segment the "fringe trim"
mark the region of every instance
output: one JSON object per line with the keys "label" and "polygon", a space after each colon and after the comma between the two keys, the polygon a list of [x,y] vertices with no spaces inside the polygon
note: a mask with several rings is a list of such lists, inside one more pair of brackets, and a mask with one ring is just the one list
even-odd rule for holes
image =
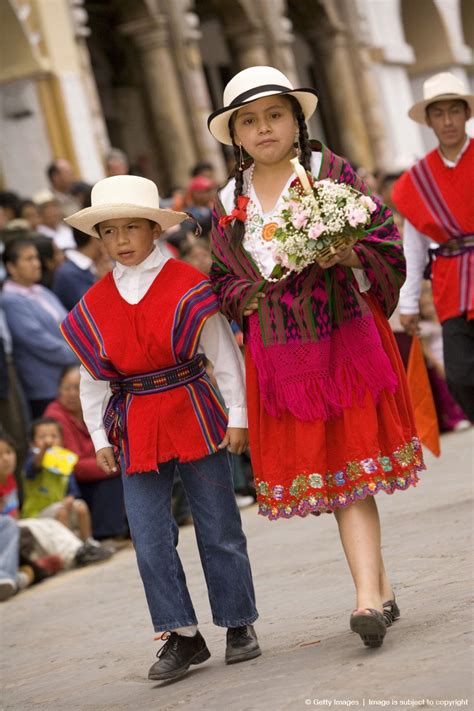
{"label": "fringe trim", "polygon": [[[377,404],[383,389],[395,394],[398,384],[398,379],[384,350],[374,320],[366,317],[340,326],[329,338],[322,341],[302,344],[278,344],[264,347],[257,320],[251,320],[249,335],[249,346],[257,371],[261,396],[266,410],[272,417],[280,417],[286,410],[301,421],[327,420],[332,417],[338,417],[356,402],[361,405],[368,389]],[[304,364],[297,356],[300,349],[305,352]]]}

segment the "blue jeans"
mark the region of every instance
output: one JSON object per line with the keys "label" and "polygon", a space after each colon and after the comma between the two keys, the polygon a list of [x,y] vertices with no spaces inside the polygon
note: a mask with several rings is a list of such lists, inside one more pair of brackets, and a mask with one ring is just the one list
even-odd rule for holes
{"label": "blue jeans", "polygon": [[196,615],[189,594],[183,569],[177,550],[179,530],[171,514],[171,496],[174,472],[177,467],[190,504],[201,561],[206,581],[214,624],[224,627],[237,627],[254,622],[258,616],[249,559],[239,511],[235,501],[232,476],[227,450],[188,463],[180,463],[174,460],[161,465],[159,472],[141,473],[123,477],[126,510],[139,568],[154,628],[158,632],[197,624]]}
{"label": "blue jeans", "polygon": [[6,515],[0,515],[0,578],[7,578],[16,584],[19,564],[19,548],[20,530],[16,520]]}

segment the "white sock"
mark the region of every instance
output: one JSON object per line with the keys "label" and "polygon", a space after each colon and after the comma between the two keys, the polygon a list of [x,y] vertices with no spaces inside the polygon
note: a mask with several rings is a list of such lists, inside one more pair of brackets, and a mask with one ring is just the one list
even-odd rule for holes
{"label": "white sock", "polygon": [[175,632],[180,635],[188,637],[192,637],[196,635],[198,629],[198,625],[193,625],[184,627],[178,628],[169,631]]}

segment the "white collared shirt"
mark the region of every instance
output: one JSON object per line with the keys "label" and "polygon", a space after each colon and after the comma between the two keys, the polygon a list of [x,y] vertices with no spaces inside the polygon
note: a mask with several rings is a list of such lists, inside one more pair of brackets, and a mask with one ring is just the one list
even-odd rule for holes
{"label": "white collared shirt", "polygon": [[[207,319],[203,327],[199,341],[199,352],[204,353],[214,366],[214,374],[229,413],[229,427],[247,427],[247,410],[246,406],[244,362],[230,327],[223,315],[218,313]],[[122,297],[130,304],[136,304],[143,298],[168,259],[156,246],[152,253],[137,266],[129,267],[117,263],[113,270],[112,275],[118,290]],[[81,400],[84,420],[91,436],[96,451],[104,447],[110,446],[103,425],[103,416],[111,394],[110,387],[107,381],[93,379],[85,368],[81,365]]]}
{"label": "white collared shirt", "polygon": [[57,247],[62,250],[70,249],[74,249],[76,245],[71,227],[62,222],[54,229],[42,224],[38,225],[37,230],[39,233],[53,240]]}
{"label": "white collared shirt", "polygon": [[[438,244],[431,241],[429,237],[417,230],[409,221],[405,219],[403,233],[403,248],[406,259],[407,269],[406,279],[400,291],[399,309],[401,314],[414,315],[419,313],[419,303],[423,276],[425,268],[428,262],[428,249]],[[467,136],[466,140],[454,161],[447,159],[438,148],[438,152],[445,165],[450,168],[455,168],[470,145],[471,137]]]}
{"label": "white collared shirt", "polygon": [[72,262],[80,269],[85,271],[88,270],[94,273],[96,272],[94,263],[92,259],[86,255],[79,251],[75,249],[67,249],[66,254],[67,258]]}

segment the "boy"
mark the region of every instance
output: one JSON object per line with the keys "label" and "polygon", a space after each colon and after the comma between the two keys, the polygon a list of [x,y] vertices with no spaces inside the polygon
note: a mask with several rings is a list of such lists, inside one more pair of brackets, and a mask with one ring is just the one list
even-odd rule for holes
{"label": "boy", "polygon": [[23,517],[54,518],[70,529],[79,531],[80,538],[84,541],[91,540],[91,522],[90,513],[86,503],[80,499],[80,491],[73,474],[73,469],[77,461],[77,455],[62,447],[62,427],[54,418],[43,417],[34,421],[31,430],[32,448],[25,463],[25,474],[24,489],[25,499],[22,509]]}
{"label": "boy", "polygon": [[[206,278],[194,268],[164,256],[154,245],[161,232],[187,218],[186,214],[160,208],[156,184],[138,176],[114,176],[98,182],[92,190],[92,205],[67,219],[69,224],[101,240],[117,267],[90,289],[61,325],[63,334],[81,361],[81,396],[84,418],[97,452],[97,463],[107,472],[117,471],[113,452],[120,453],[127,514],[154,629],[166,642],[148,676],[155,681],[180,678],[192,665],[205,661],[211,655],[200,633],[177,550],[178,530],[171,516],[171,493],[174,470],[178,468],[191,508],[215,625],[227,627],[226,663],[232,663],[254,658],[261,653],[252,624],[257,618],[251,572],[240,517],[234,498],[231,472],[227,450],[240,454],[248,444],[242,361],[226,321],[219,315],[217,302]],[[213,361],[216,378],[229,411],[229,421],[204,368],[203,351]]]}
{"label": "boy", "polygon": [[442,327],[446,380],[451,393],[471,422],[474,422],[474,206],[472,198],[474,179],[474,139],[467,136],[466,125],[474,110],[474,94],[469,92],[461,81],[451,73],[442,72],[426,80],[423,88],[424,98],[413,105],[408,113],[411,119],[432,129],[439,145],[419,161],[394,184],[392,198],[399,212],[405,217],[404,248],[407,264],[407,279],[400,292],[400,323],[411,336],[418,332],[421,284],[428,262],[430,266],[434,304]]}

